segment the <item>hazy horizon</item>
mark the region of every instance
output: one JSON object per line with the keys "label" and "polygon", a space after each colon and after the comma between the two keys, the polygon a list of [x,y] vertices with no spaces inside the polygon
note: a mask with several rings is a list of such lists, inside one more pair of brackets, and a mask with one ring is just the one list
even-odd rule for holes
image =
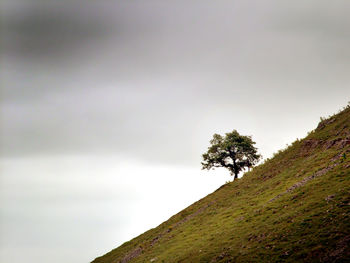
{"label": "hazy horizon", "polygon": [[152,1],[142,2],[104,1],[84,3],[80,1],[65,1],[7,0],[2,2],[0,65],[2,70],[0,133],[0,205],[0,262],[83,262],[90,261],[151,227],[155,227],[169,217],[217,188],[231,178],[225,170],[201,171],[201,155],[207,148],[213,133],[222,134],[236,129],[242,134],[252,136],[260,153],[266,158],[316,127],[320,118],[335,113],[349,102],[350,37],[348,12],[350,5],[349,1],[295,1],[291,2],[271,0],[259,1]]}

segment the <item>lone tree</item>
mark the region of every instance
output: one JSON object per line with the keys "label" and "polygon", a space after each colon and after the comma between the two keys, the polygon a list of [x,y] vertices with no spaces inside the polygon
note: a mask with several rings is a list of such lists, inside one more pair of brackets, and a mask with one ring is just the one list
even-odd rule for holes
{"label": "lone tree", "polygon": [[257,153],[257,148],[254,147],[255,142],[252,140],[251,136],[243,136],[239,134],[235,129],[231,133],[226,133],[224,137],[218,134],[214,134],[213,138],[210,142],[211,146],[208,149],[207,153],[202,155],[203,159],[202,165],[202,169],[210,170],[218,167],[222,167],[226,168],[230,171],[231,175],[234,175],[234,179],[238,179],[238,173],[247,167],[248,169],[258,162],[262,156]]}

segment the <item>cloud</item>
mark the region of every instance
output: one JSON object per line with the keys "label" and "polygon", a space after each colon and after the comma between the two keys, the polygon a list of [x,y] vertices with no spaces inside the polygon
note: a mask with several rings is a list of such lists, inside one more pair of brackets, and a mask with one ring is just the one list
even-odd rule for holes
{"label": "cloud", "polygon": [[[331,9],[325,1],[309,4],[298,1],[291,3],[277,1],[227,2],[216,4],[209,2],[180,2],[176,3],[152,1],[148,3],[101,2],[82,5],[77,2],[35,2],[6,1],[4,5],[5,43],[3,64],[4,80],[3,99],[2,154],[15,156],[36,154],[119,153],[153,161],[183,164],[198,163],[200,156],[213,132],[225,132],[234,128],[262,139],[270,134],[273,138],[288,132],[302,134],[313,127],[310,120],[317,120],[320,113],[334,111],[346,102],[349,79],[348,74],[349,40],[346,29],[349,24],[345,10],[348,3],[339,1]],[[305,130],[288,129],[291,120],[305,124]],[[268,153],[273,150],[264,145],[262,151]],[[280,147],[276,141],[272,148]],[[280,128],[270,128],[280,123]]]}

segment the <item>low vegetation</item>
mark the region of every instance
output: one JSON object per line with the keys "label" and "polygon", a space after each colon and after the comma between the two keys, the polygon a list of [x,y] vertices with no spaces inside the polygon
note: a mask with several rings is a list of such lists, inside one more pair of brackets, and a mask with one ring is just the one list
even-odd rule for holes
{"label": "low vegetation", "polygon": [[339,113],[326,119],[322,119],[318,127],[305,138],[296,141],[285,149],[244,175],[242,179],[227,183],[214,192],[175,215],[165,222],[93,261],[94,263],[131,262],[329,262],[350,262],[350,108],[348,107]]}

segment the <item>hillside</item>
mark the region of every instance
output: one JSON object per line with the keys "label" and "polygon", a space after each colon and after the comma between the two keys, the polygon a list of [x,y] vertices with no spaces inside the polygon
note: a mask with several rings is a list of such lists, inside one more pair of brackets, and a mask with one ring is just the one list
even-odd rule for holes
{"label": "hillside", "polygon": [[214,192],[185,209],[157,227],[148,231],[101,257],[95,259],[92,263],[133,262],[332,262],[350,262],[350,110],[349,106],[339,113],[320,122],[317,128],[304,139],[296,141],[291,145],[249,172],[245,173],[243,178],[224,185]]}

